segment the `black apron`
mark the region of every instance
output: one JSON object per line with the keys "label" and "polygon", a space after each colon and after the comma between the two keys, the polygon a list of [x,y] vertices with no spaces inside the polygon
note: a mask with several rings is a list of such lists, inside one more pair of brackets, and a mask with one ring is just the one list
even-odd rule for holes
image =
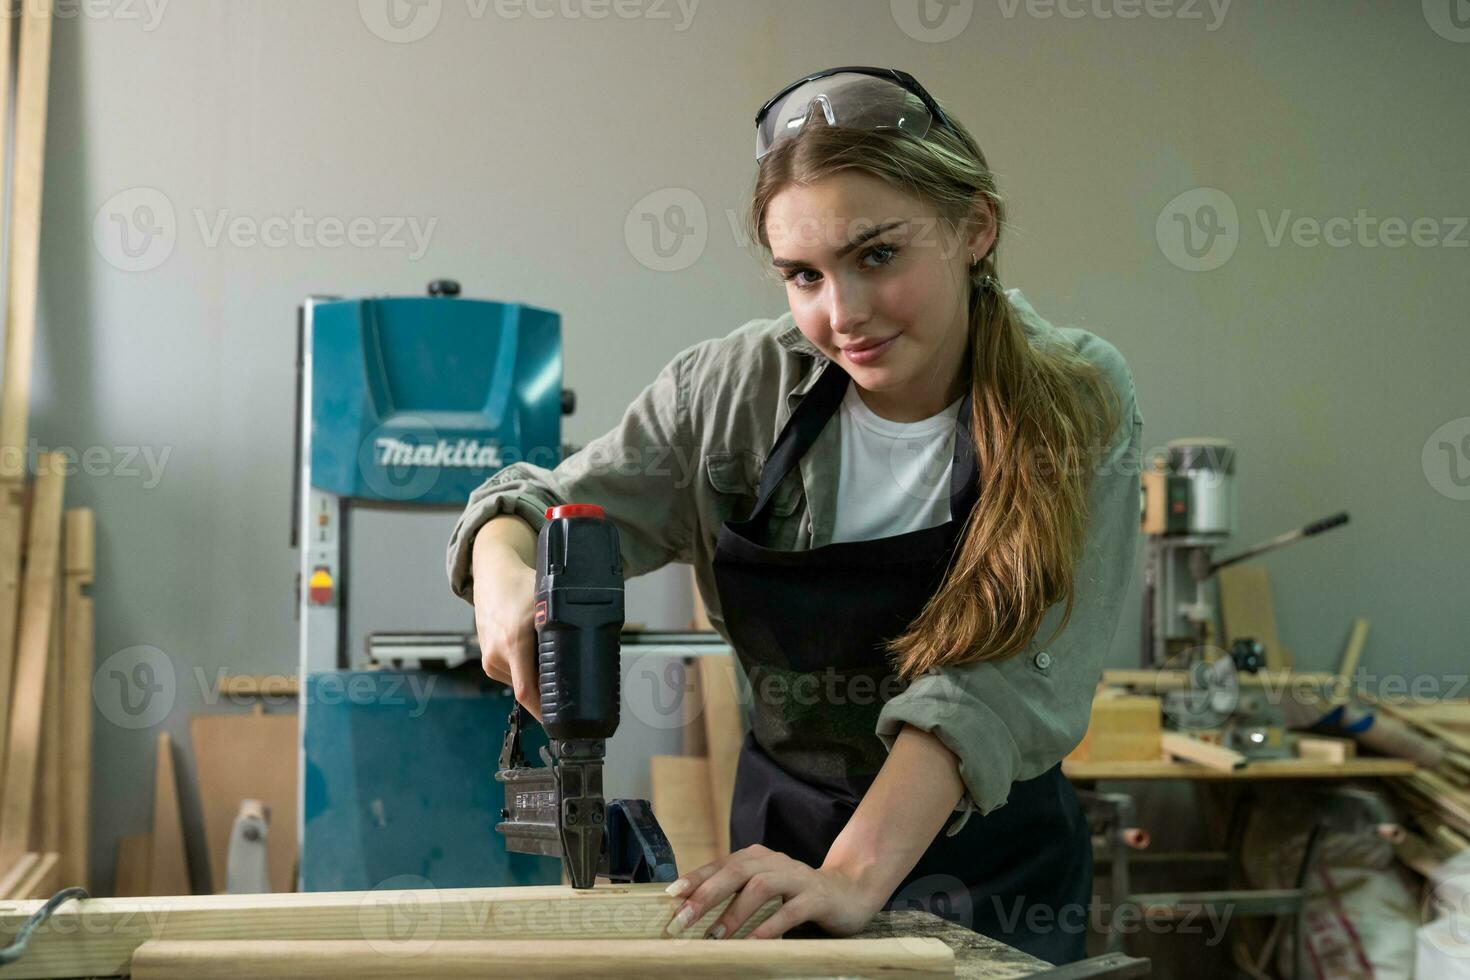
{"label": "black apron", "polygon": [[[752,689],[752,728],[741,749],[731,817],[732,849],[759,843],[818,868],[888,756],[874,729],[883,704],[902,688],[884,648],[885,642],[902,633],[940,586],[979,488],[969,430],[970,396],[961,405],[951,474],[949,523],[872,541],[844,542],[804,551],[780,551],[764,547],[772,497],[839,408],[850,377],[830,361],[776,440],[761,474],[756,503],[748,519],[723,524],[713,562],[718,594],[728,633]],[[954,837],[940,832],[885,907],[927,909],[1055,964],[1085,956],[1085,929],[1092,882],[1091,835],[1078,799],[1058,766],[1041,776],[1013,784],[1007,803],[984,817],[975,813]]]}

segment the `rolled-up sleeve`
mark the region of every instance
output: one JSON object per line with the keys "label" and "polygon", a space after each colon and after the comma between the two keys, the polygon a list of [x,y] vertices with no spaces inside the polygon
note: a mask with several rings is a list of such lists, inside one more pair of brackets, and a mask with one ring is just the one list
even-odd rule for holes
{"label": "rolled-up sleeve", "polygon": [[697,461],[689,424],[689,362],[696,348],[690,348],[672,360],[629,406],[617,427],[566,458],[554,470],[523,462],[503,468],[474,491],[453,530],[447,548],[446,567],[451,589],[467,601],[473,602],[472,547],[475,535],[490,519],[504,512],[519,516],[539,532],[546,508],[570,502],[600,505],[618,530],[626,577],[634,577],[654,570],[671,561],[687,561],[696,522],[690,483]]}
{"label": "rolled-up sleeve", "polygon": [[967,796],[958,809],[986,813],[1005,803],[1013,782],[1035,778],[1053,767],[1079,743],[1088,726],[1092,699],[1119,620],[1134,568],[1139,530],[1139,484],[1142,420],[1130,379],[1122,389],[1120,429],[1095,473],[1089,495],[1090,512],[1084,550],[1075,571],[1073,612],[1064,631],[1053,636],[1065,608],[1059,601],[1046,611],[1034,639],[1024,652],[1001,662],[985,662],[939,669],[919,677],[884,706],[875,731],[889,749],[905,723],[935,735],[957,757]]}

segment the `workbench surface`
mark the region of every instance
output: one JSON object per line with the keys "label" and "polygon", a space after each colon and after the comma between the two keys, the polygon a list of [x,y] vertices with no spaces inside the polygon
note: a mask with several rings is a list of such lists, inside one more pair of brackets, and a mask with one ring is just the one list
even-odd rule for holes
{"label": "workbench surface", "polygon": [[1002,942],[980,934],[926,911],[882,911],[872,919],[867,927],[853,938],[874,939],[907,937],[938,938],[955,950],[955,977],[959,980],[1009,980],[1028,977],[1052,968],[1050,964],[1029,955]]}
{"label": "workbench surface", "polygon": [[1186,778],[1206,780],[1319,779],[1407,776],[1416,771],[1415,763],[1407,760],[1374,757],[1352,759],[1339,763],[1300,759],[1264,760],[1252,761],[1242,768],[1230,771],[1215,770],[1197,763],[1167,760],[1105,762],[1063,761],[1063,774],[1073,781],[1110,780],[1149,780]]}

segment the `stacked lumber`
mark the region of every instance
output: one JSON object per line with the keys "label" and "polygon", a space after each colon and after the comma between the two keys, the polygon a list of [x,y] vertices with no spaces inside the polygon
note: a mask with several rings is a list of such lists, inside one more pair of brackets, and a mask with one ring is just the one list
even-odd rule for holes
{"label": "stacked lumber", "polygon": [[0,19],[0,119],[14,113],[13,146],[4,145],[5,128],[0,126],[0,161],[8,160],[9,222],[2,235],[7,253],[3,377],[0,381],[0,898],[26,898],[53,893],[61,883],[84,884],[87,876],[93,658],[91,600],[86,594],[93,572],[93,521],[88,509],[63,509],[65,477],[71,461],[62,453],[40,453],[32,476],[28,427],[37,302],[40,231],[52,19],[51,0],[30,0]]}
{"label": "stacked lumber", "polygon": [[1443,748],[1443,760],[1434,766],[1422,768],[1408,776],[1390,782],[1408,818],[1408,835],[1398,849],[1399,857],[1423,875],[1443,861],[1470,848],[1470,731],[1446,722],[1455,720],[1456,707],[1451,703],[1410,706],[1378,703],[1377,710],[1404,723]]}

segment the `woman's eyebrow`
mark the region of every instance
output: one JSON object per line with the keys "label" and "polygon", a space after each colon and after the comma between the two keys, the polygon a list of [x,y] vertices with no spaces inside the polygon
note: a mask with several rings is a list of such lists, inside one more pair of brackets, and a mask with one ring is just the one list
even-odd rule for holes
{"label": "woman's eyebrow", "polygon": [[[840,247],[836,254],[836,258],[842,258],[867,241],[890,230],[906,225],[906,220],[894,220],[877,226],[856,236],[846,244]],[[772,262],[773,267],[782,268],[800,267],[809,264],[801,260],[774,258]]]}

